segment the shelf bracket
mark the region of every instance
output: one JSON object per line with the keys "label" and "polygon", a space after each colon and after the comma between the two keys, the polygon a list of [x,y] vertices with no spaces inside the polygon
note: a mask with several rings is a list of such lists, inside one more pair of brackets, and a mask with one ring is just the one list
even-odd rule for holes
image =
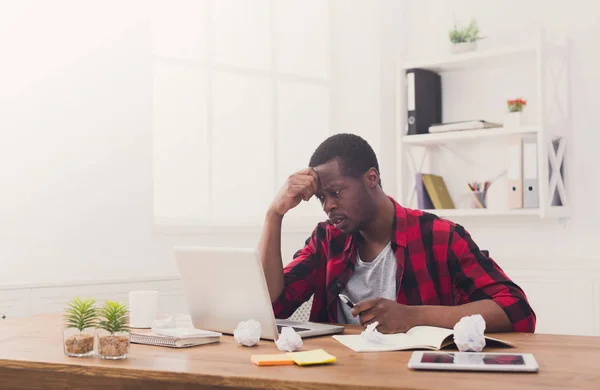
{"label": "shelf bracket", "polygon": [[549,186],[549,192],[551,196],[549,198],[550,206],[552,206],[553,199],[556,192],[558,192],[559,198],[563,207],[568,205],[567,195],[564,183],[564,178],[561,174],[561,166],[563,164],[566,146],[566,139],[562,137],[558,139],[558,149],[555,150],[554,141],[549,141],[548,151],[550,163],[551,175]]}
{"label": "shelf bracket", "polygon": [[419,163],[418,170],[416,165],[414,156],[411,149],[407,150],[407,154],[409,165],[413,172],[412,178],[413,184],[410,188],[412,188],[407,205],[411,205],[415,194],[417,189],[416,177],[415,177],[417,173],[421,173],[423,168],[424,162],[428,154],[429,149],[426,148],[421,159]]}

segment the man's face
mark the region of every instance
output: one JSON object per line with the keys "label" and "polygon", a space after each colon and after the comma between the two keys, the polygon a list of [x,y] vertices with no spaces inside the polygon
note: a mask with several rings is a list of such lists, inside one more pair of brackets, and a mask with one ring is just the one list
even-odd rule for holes
{"label": "man's face", "polygon": [[321,202],[324,211],[333,225],[345,233],[350,234],[359,230],[374,217],[375,211],[375,206],[374,201],[368,188],[369,182],[365,177],[355,178],[341,175],[337,159],[327,163],[314,167],[319,177],[319,188],[317,193],[317,197]]}

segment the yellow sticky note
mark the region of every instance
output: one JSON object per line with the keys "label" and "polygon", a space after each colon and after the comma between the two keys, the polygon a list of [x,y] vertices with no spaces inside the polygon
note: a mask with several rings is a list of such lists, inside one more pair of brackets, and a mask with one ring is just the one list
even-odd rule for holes
{"label": "yellow sticky note", "polygon": [[293,365],[294,361],[291,357],[286,354],[266,354],[262,355],[251,355],[251,362],[259,366],[266,366],[287,365]]}
{"label": "yellow sticky note", "polygon": [[336,357],[329,354],[322,349],[317,349],[319,350],[315,350],[300,352],[296,352],[288,353],[287,355],[292,358],[295,363],[299,365],[308,365],[321,364],[332,363],[336,361]]}

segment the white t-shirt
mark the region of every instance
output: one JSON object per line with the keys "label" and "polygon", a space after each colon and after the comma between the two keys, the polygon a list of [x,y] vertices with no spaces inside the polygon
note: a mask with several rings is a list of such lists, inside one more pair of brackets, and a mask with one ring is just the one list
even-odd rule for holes
{"label": "white t-shirt", "polygon": [[[372,262],[365,262],[360,259],[360,256],[357,252],[357,260],[355,270],[344,289],[340,292],[347,296],[355,303],[368,299],[376,298],[380,297],[396,301],[396,278],[397,262],[390,242]],[[351,310],[347,305],[339,300],[338,311],[338,322],[350,324],[359,324],[359,317],[352,317]]]}

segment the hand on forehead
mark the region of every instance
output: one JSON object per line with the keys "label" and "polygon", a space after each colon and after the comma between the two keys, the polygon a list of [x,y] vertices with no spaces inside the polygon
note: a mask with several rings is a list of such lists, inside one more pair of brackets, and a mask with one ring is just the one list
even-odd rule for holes
{"label": "hand on forehead", "polygon": [[333,160],[323,164],[319,165],[313,168],[312,169],[317,176],[319,188],[326,187],[330,185],[337,180],[341,179],[341,174],[337,160]]}

